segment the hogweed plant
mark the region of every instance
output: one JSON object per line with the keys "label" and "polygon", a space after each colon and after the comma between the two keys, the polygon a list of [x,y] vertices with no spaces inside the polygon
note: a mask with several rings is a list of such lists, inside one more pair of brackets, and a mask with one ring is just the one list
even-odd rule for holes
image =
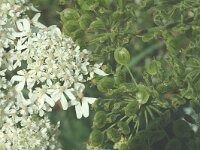
{"label": "hogweed plant", "polygon": [[[17,149],[22,150],[54,149],[58,150],[63,148],[58,140],[60,122],[55,125],[51,124],[47,115],[57,104],[61,109],[66,110],[70,107],[74,107],[78,119],[89,116],[89,103],[95,111],[92,128],[86,147],[89,150],[110,150],[114,149],[125,150],[200,150],[200,144],[200,37],[200,0],[93,0],[59,0],[65,9],[60,13],[62,24],[62,31],[54,25],[48,27],[38,21],[41,13],[27,0],[0,0],[0,7],[0,62],[0,149],[5,150]],[[88,84],[98,87],[91,90],[99,94],[99,98],[91,97],[84,91],[89,88]],[[33,17],[27,16],[29,12],[35,13]]]}
{"label": "hogweed plant", "polygon": [[[77,118],[85,117],[89,117],[89,104],[93,104],[96,100],[96,98],[84,96],[85,83],[90,80],[93,79],[95,74],[102,76],[106,76],[108,74],[101,70],[102,63],[96,63],[90,62],[89,58],[91,55],[90,51],[85,49],[81,50],[79,46],[74,43],[70,37],[63,35],[58,27],[54,25],[47,27],[39,22],[38,21],[40,14],[38,10],[26,0],[2,0],[0,3],[0,17],[1,15],[0,26],[1,33],[0,40],[0,93],[0,148],[2,150],[32,150],[61,149],[61,146],[58,142],[58,133],[59,121],[56,126],[51,124],[47,116],[47,112],[52,111],[52,108],[58,103],[60,103],[62,109],[67,111],[68,107],[74,106],[76,111]],[[31,18],[27,15],[28,11],[35,12],[35,16]]]}
{"label": "hogweed plant", "polygon": [[93,82],[102,96],[94,103],[93,108],[97,111],[94,116],[92,130],[88,142],[87,149],[92,150],[105,150],[109,149],[130,150],[196,150],[200,149],[200,131],[199,127],[200,99],[200,41],[200,24],[199,20],[200,12],[200,0],[184,0],[96,0],[92,1],[88,0],[59,0],[66,8],[60,13],[63,26],[63,32],[72,37],[72,39],[82,47],[92,51],[94,61],[103,61],[105,65],[105,69],[109,76],[94,79]]}

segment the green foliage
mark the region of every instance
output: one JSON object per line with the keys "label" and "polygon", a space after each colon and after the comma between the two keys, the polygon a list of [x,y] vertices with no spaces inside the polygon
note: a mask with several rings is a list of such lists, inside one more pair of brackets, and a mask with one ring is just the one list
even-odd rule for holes
{"label": "green foliage", "polygon": [[102,149],[112,149],[116,147],[120,149],[157,150],[164,149],[169,150],[173,149],[180,150],[199,150],[199,131],[193,131],[191,125],[199,126],[197,117],[196,119],[185,111],[186,108],[193,110],[195,115],[199,115],[200,111],[200,24],[199,20],[200,12],[200,0],[145,0],[141,1],[121,0],[96,0],[92,1],[88,0],[83,1],[77,0],[62,0],[66,7],[61,13],[61,18],[63,25],[63,31],[82,47],[91,50],[92,54],[91,60],[103,62],[108,69],[109,76],[96,79],[94,83],[97,85],[97,89],[101,98],[95,103],[94,107],[97,111],[93,121],[93,132],[97,130],[102,132],[104,137],[101,145],[93,144],[89,139],[89,144]]}
{"label": "green foliage", "polygon": [[174,138],[175,139],[171,139],[168,143],[166,147],[166,150],[182,150],[182,144],[179,140]]}
{"label": "green foliage", "polygon": [[192,131],[192,130],[188,123],[182,120],[177,120],[173,122],[173,131],[176,137],[183,138],[188,138],[192,137],[193,132]]}

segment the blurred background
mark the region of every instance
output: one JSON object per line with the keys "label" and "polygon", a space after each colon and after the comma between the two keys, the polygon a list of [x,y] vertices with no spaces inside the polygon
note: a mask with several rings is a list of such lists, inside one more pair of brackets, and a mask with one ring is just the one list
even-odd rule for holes
{"label": "blurred background", "polygon": [[[74,107],[70,107],[67,111],[63,111],[58,108],[57,108],[51,113],[49,115],[53,123],[60,121],[61,124],[60,129],[61,133],[60,134],[60,139],[59,139],[63,147],[63,150],[85,150],[86,148],[87,141],[91,129],[92,123],[91,119],[92,113],[90,114],[90,118],[82,118],[79,120],[76,118],[75,113]],[[59,0],[31,0],[31,4],[32,2],[36,8],[41,11],[41,16],[39,20],[41,22],[47,26],[54,25],[58,25],[61,29],[61,25],[59,15],[59,11],[63,10],[63,6],[59,5]],[[29,14],[32,15],[34,14]]]}

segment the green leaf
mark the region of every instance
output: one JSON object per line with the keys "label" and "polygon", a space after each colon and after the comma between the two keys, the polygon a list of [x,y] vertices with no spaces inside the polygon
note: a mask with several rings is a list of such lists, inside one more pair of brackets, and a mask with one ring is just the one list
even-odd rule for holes
{"label": "green leaf", "polygon": [[98,130],[95,130],[91,132],[89,139],[90,144],[94,146],[98,146],[102,145],[104,138],[103,133],[102,132]]}
{"label": "green leaf", "polygon": [[103,111],[100,111],[96,112],[96,113],[93,120],[93,126],[97,128],[103,128],[105,126],[106,122],[106,118],[107,116],[105,112]]}
{"label": "green leaf", "polygon": [[173,131],[176,137],[181,138],[188,138],[192,136],[193,134],[193,132],[191,128],[188,123],[183,120],[179,120],[181,119],[177,120],[173,122]]}
{"label": "green leaf", "polygon": [[114,57],[116,61],[116,62],[122,65],[126,65],[130,60],[130,55],[127,49],[122,47],[118,47],[115,51],[114,53]]}
{"label": "green leaf", "polygon": [[166,146],[165,150],[182,150],[182,144],[178,139],[174,138],[175,139],[171,139]]}
{"label": "green leaf", "polygon": [[158,130],[154,131],[149,131],[148,135],[149,141],[149,142],[151,145],[158,142],[166,137],[166,134],[164,130]]}
{"label": "green leaf", "polygon": [[196,100],[191,100],[190,103],[191,107],[194,109],[195,113],[198,113],[196,114],[200,113],[200,102]]}

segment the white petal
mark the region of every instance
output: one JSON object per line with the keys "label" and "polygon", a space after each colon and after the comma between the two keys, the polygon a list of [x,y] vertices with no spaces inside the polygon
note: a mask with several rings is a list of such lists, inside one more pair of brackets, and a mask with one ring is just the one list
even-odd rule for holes
{"label": "white petal", "polygon": [[80,101],[75,100],[71,100],[70,102],[69,100],[68,107],[69,107],[77,105],[79,102]]}
{"label": "white petal", "polygon": [[60,98],[61,97],[60,93],[54,93],[52,96],[53,99],[56,103]]}
{"label": "white petal", "polygon": [[79,104],[75,106],[76,115],[79,120],[82,116],[81,104],[79,102]]}
{"label": "white petal", "polygon": [[27,46],[25,45],[17,45],[16,49],[20,51],[27,48]]}
{"label": "white petal", "polygon": [[52,98],[51,99],[48,95],[44,94],[45,100],[52,108],[55,104],[55,103]]}
{"label": "white petal", "polygon": [[20,102],[24,102],[25,100],[25,99],[21,91],[17,93],[17,100]]}
{"label": "white petal", "polygon": [[94,65],[94,68],[100,68],[101,67],[103,63],[97,64],[96,62]]}
{"label": "white petal", "polygon": [[85,88],[84,84],[79,83],[75,83],[74,86],[75,89],[81,93],[82,93]]}
{"label": "white petal", "polygon": [[28,6],[31,7],[29,8],[35,12],[39,12],[38,8],[37,10],[33,5]]}
{"label": "white petal", "polygon": [[97,99],[98,98],[87,97],[83,97],[83,101],[87,101],[89,104],[93,104]]}
{"label": "white petal", "polygon": [[88,117],[89,115],[89,106],[87,102],[88,101],[82,101],[82,105],[81,109],[82,107],[82,112],[84,117]]}
{"label": "white petal", "polygon": [[19,31],[23,31],[23,25],[21,21],[22,20],[17,20],[16,23],[16,25]]}
{"label": "white petal", "polygon": [[15,75],[11,78],[11,82],[14,83],[16,81],[22,81],[24,79],[23,76],[19,76]]}
{"label": "white petal", "polygon": [[96,68],[95,68],[94,71],[95,73],[101,76],[106,76],[109,75],[100,69]]}
{"label": "white petal", "polygon": [[72,90],[67,89],[66,91],[65,89],[65,94],[67,95],[70,100],[76,100],[76,97],[72,94]]}
{"label": "white petal", "polygon": [[34,87],[35,81],[31,80],[33,81],[28,80],[30,81],[27,81],[27,87],[28,89],[32,89],[33,85]]}
{"label": "white petal", "polygon": [[23,26],[25,31],[28,32],[30,31],[30,24],[29,20],[25,19],[22,20]]}
{"label": "white petal", "polygon": [[38,22],[38,20],[41,15],[42,14],[39,13],[35,14],[35,15],[32,19],[31,21],[34,22]]}
{"label": "white petal", "polygon": [[24,80],[20,82],[16,85],[16,91],[22,91],[24,87],[25,83],[25,80]]}
{"label": "white petal", "polygon": [[52,84],[52,82],[49,78],[47,81],[47,85],[51,86]]}
{"label": "white petal", "polygon": [[13,66],[14,69],[18,67],[19,66],[20,68],[21,64],[21,61],[16,61],[14,65]]}
{"label": "white petal", "polygon": [[35,22],[33,23],[34,25],[35,26],[42,29],[42,28],[46,28],[46,26],[39,22]]}
{"label": "white petal", "polygon": [[17,74],[22,75],[24,75],[24,71],[21,70],[17,72]]}
{"label": "white petal", "polygon": [[26,32],[12,32],[12,35],[15,37],[22,37],[26,36]]}
{"label": "white petal", "polygon": [[63,110],[67,110],[68,106],[68,104],[67,100],[64,95],[65,94],[62,94],[61,99],[60,101],[62,106]]}

